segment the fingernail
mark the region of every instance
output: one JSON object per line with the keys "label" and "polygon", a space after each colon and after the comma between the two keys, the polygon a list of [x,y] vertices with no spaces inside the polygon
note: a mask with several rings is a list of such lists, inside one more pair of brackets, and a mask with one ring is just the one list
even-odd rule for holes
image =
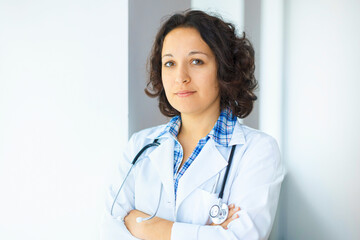
{"label": "fingernail", "polygon": [[230,204],[230,208],[232,208],[236,206],[234,204]]}
{"label": "fingernail", "polygon": [[234,219],[236,219],[238,216],[238,214],[236,214],[231,217]]}

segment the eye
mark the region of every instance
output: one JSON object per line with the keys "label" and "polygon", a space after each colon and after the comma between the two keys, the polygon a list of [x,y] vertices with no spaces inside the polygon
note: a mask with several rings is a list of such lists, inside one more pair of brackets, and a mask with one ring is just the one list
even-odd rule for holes
{"label": "eye", "polygon": [[174,66],[174,63],[170,61],[166,62],[164,64],[165,67],[169,67]]}
{"label": "eye", "polygon": [[199,65],[205,64],[204,63],[202,60],[198,59],[193,59],[192,62],[192,64]]}

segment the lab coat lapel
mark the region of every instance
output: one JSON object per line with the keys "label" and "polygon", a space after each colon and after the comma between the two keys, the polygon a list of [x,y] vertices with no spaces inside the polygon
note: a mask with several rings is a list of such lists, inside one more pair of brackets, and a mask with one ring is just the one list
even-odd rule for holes
{"label": "lab coat lapel", "polygon": [[227,161],[221,154],[215,145],[215,143],[212,138],[210,138],[194,161],[185,172],[181,179],[180,179],[177,191],[177,197],[176,201],[177,209],[188,195],[202,184],[215,175],[227,166]]}
{"label": "lab coat lapel", "polygon": [[161,145],[151,152],[148,157],[149,157],[151,162],[157,171],[165,191],[168,195],[169,199],[175,199],[174,191],[173,176],[173,168],[174,148],[174,144],[173,140],[169,137],[161,141]]}

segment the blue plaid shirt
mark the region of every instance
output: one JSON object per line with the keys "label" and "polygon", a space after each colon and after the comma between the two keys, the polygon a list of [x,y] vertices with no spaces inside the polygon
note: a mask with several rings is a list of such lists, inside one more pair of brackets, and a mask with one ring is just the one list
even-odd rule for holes
{"label": "blue plaid shirt", "polygon": [[174,168],[173,177],[174,182],[175,200],[177,195],[177,190],[179,181],[185,172],[196,158],[210,137],[212,137],[214,141],[220,145],[227,147],[229,143],[232,136],[233,130],[236,123],[236,117],[232,114],[231,110],[226,108],[227,109],[222,110],[218,119],[213,128],[208,135],[201,139],[199,141],[193,152],[180,169],[179,168],[183,159],[183,150],[177,138],[181,124],[181,116],[174,116],[166,126],[163,132],[160,133],[159,137],[168,131],[174,138],[175,143],[174,150]]}

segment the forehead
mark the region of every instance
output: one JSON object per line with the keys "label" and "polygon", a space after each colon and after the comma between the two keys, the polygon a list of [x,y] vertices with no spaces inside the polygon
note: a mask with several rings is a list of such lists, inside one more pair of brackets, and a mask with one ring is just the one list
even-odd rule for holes
{"label": "forehead", "polygon": [[181,51],[188,51],[199,50],[204,51],[208,53],[212,53],[210,48],[202,38],[198,30],[194,28],[188,27],[180,27],[174,29],[167,34],[164,40],[162,51],[163,55],[164,54]]}

